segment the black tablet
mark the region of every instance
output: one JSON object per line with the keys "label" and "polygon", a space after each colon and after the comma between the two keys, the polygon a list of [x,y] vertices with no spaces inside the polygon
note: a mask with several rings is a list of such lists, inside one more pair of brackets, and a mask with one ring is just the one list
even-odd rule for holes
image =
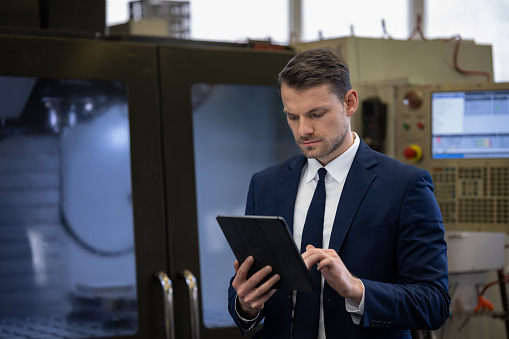
{"label": "black tablet", "polygon": [[274,270],[261,284],[275,273],[280,274],[280,279],[273,288],[308,292],[313,291],[315,287],[310,274],[292,237],[284,218],[275,216],[226,216],[220,215],[216,218],[237,260],[241,263],[250,255],[254,257],[254,262],[248,273],[248,277],[269,264]]}

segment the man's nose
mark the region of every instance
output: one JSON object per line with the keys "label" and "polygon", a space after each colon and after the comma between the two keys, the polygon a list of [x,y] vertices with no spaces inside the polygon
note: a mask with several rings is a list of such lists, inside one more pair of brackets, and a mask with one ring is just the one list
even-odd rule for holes
{"label": "man's nose", "polygon": [[299,120],[299,127],[298,129],[299,135],[303,136],[308,135],[313,133],[313,129],[314,130],[312,125],[308,119],[303,118]]}

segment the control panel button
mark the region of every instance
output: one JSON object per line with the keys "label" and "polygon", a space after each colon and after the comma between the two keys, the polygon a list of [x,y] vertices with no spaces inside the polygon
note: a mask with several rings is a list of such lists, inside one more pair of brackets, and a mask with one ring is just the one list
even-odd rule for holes
{"label": "control panel button", "polygon": [[404,149],[403,154],[406,159],[411,161],[416,162],[420,161],[422,158],[422,150],[419,146],[415,144],[411,144]]}
{"label": "control panel button", "polygon": [[421,107],[423,103],[423,93],[418,90],[411,90],[405,94],[405,96],[403,100],[403,104],[409,108],[413,110],[415,110]]}

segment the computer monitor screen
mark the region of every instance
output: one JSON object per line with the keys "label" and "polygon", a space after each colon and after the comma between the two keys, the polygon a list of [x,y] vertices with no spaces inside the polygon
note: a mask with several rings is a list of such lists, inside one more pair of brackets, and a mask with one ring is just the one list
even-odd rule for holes
{"label": "computer monitor screen", "polygon": [[509,158],[509,89],[502,90],[457,91],[437,92],[431,92],[432,144],[432,158],[437,159],[456,159],[468,158],[472,159],[487,158]]}

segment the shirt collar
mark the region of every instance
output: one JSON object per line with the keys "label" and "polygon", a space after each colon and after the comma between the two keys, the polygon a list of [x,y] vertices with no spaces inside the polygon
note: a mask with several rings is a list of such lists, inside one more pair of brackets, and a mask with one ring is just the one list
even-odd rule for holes
{"label": "shirt collar", "polygon": [[[353,131],[354,139],[354,143],[343,153],[325,166],[328,174],[325,179],[326,182],[331,180],[330,178],[340,183],[345,179],[347,175],[360,144],[360,139],[357,134]],[[317,170],[323,167],[317,159],[313,158],[308,158],[306,171],[305,175],[305,179],[307,183],[311,182],[317,175]]]}

